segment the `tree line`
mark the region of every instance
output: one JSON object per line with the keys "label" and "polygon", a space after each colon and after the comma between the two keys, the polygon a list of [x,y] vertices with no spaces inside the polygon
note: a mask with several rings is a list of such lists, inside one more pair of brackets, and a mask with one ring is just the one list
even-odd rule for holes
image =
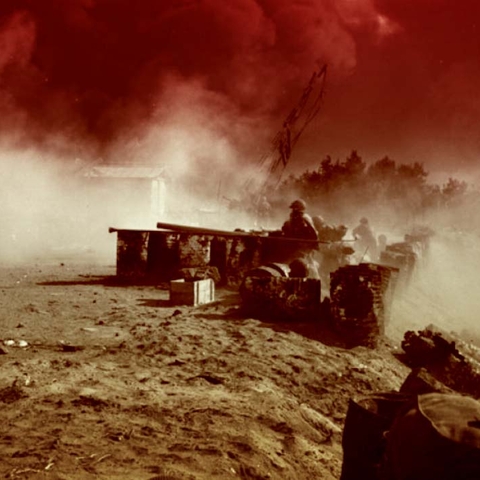
{"label": "tree line", "polygon": [[272,191],[269,196],[277,204],[283,200],[292,197],[292,193],[306,200],[308,204],[328,215],[333,215],[347,219],[352,211],[357,212],[361,211],[384,215],[392,213],[403,216],[408,220],[421,221],[425,215],[442,210],[450,210],[463,204],[472,195],[466,182],[451,177],[442,185],[429,183],[428,178],[429,174],[421,163],[416,162],[409,164],[399,163],[387,156],[368,165],[354,149],[345,160],[332,160],[331,156],[324,157],[316,170],[308,170],[296,175],[291,175],[280,184],[275,195]]}

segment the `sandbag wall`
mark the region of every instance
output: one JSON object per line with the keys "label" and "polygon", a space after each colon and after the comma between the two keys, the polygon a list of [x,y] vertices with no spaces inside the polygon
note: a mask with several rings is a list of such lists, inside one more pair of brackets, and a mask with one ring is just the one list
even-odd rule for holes
{"label": "sandbag wall", "polygon": [[258,237],[238,236],[231,235],[227,237],[212,235],[187,234],[174,232],[153,230],[130,230],[124,229],[118,230],[110,229],[117,232],[117,247],[116,270],[117,277],[127,282],[135,282],[158,283],[180,277],[185,273],[194,276],[196,272],[207,272],[207,277],[209,269],[215,269],[216,273],[214,277],[223,283],[234,285],[238,285],[246,272],[262,264],[262,259],[268,257],[271,247],[267,244],[269,239],[263,239]]}
{"label": "sandbag wall", "polygon": [[394,268],[368,263],[344,266],[331,274],[330,283],[330,310],[332,327],[344,341],[347,347],[362,346],[373,348],[377,346],[379,338],[384,334],[385,324],[388,320],[398,270]]}
{"label": "sandbag wall", "polygon": [[394,267],[399,269],[400,273],[399,281],[402,286],[407,286],[418,268],[427,260],[429,251],[430,240],[434,232],[427,228],[423,228],[412,231],[404,236],[404,241],[387,245],[385,249],[380,255],[380,264]]}
{"label": "sandbag wall", "polygon": [[294,277],[290,278],[287,274],[269,267],[262,267],[266,273],[262,273],[258,268],[246,276],[240,288],[244,312],[256,318],[268,319],[274,321],[315,322],[320,320],[321,298],[321,283],[319,279]]}

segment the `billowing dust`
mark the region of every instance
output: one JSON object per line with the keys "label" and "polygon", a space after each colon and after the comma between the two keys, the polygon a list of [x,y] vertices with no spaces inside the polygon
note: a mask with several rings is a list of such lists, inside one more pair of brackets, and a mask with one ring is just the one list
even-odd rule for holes
{"label": "billowing dust", "polygon": [[[218,124],[195,131],[204,118],[200,115],[186,123],[187,109],[177,108],[177,117],[163,133],[153,130],[137,153],[147,166],[154,164],[151,152],[158,151],[161,158],[165,158],[165,204],[162,212],[152,212],[148,184],[120,183],[105,179],[97,183],[84,175],[93,165],[83,160],[41,156],[37,151],[4,150],[0,159],[0,167],[4,185],[0,193],[2,228],[0,235],[0,261],[7,264],[27,262],[60,262],[73,259],[107,265],[115,264],[116,235],[108,232],[109,227],[155,229],[157,221],[226,229],[242,228],[248,230],[278,230],[288,214],[287,202],[295,198],[295,193],[283,200],[282,208],[273,209],[269,218],[260,220],[240,207],[232,208],[231,200],[242,198],[242,184],[255,170],[238,170],[240,154],[231,143],[218,134]],[[353,202],[346,202],[335,210],[330,209],[327,220],[335,224],[344,223],[352,229],[361,215],[368,213],[376,235],[385,234],[390,242],[397,241],[416,224],[428,225],[434,232],[427,257],[422,260],[408,289],[398,294],[394,306],[391,330],[400,334],[407,328],[418,328],[433,323],[447,329],[479,336],[477,317],[480,310],[480,298],[477,293],[477,280],[480,267],[480,250],[479,227],[475,219],[476,204],[461,205],[446,212],[438,211],[431,215],[415,218],[388,205],[378,206],[370,212],[356,211]],[[204,135],[203,149],[212,155],[202,161],[195,149]],[[320,205],[309,205],[311,215],[322,214],[325,209]]]}
{"label": "billowing dust", "polygon": [[459,333],[468,340],[478,342],[480,335],[479,313],[480,309],[480,297],[478,293],[478,282],[480,267],[480,240],[477,234],[472,232],[452,231],[438,231],[432,239],[428,254],[419,265],[410,285],[395,300],[391,327],[401,336],[406,329],[422,329],[431,323],[450,332]]}

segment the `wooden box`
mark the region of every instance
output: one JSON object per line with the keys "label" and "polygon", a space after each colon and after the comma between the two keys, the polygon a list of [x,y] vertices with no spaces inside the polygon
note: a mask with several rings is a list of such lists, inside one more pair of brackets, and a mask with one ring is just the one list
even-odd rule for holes
{"label": "wooden box", "polygon": [[170,281],[170,303],[177,305],[186,305],[195,306],[213,302],[215,294],[214,289],[215,285],[212,279],[205,279],[194,281],[186,281],[183,279],[179,279]]}

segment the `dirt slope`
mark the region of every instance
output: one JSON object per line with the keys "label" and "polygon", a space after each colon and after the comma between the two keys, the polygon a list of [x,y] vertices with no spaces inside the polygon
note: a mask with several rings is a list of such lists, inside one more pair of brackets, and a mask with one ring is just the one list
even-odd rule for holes
{"label": "dirt slope", "polygon": [[197,308],[169,306],[167,290],[143,286],[127,287],[113,284],[114,267],[59,263],[0,269],[0,337],[2,349],[0,376],[0,474],[1,478],[36,479],[283,479],[339,479],[342,457],[341,434],[349,397],[398,388],[408,373],[385,345],[376,352],[361,348],[348,351],[322,344],[310,333],[288,325],[268,324],[241,316],[235,291],[218,291],[215,304]]}

